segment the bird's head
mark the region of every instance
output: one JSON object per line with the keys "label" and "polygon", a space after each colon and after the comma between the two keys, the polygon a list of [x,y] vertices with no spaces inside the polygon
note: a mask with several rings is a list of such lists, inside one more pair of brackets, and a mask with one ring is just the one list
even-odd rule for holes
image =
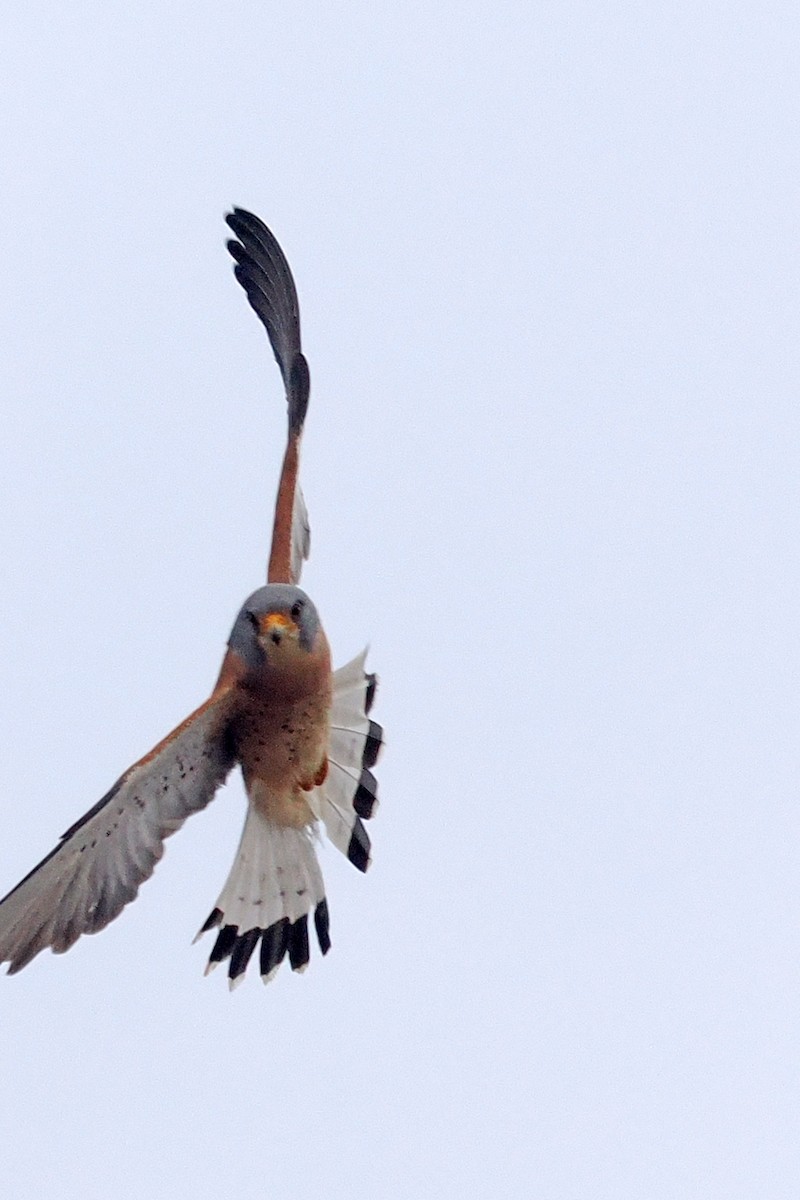
{"label": "bird's head", "polygon": [[240,656],[251,671],[282,671],[300,664],[304,658],[316,653],[320,647],[321,624],[314,604],[300,588],[286,584],[269,584],[255,591],[244,603],[236,619],[228,643],[229,647]]}

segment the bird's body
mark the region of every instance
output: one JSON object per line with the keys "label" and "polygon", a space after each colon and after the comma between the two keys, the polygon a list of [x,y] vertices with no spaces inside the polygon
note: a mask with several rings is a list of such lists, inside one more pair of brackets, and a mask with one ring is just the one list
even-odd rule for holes
{"label": "bird's body", "polygon": [[238,712],[232,724],[233,744],[251,803],[267,818],[294,829],[311,825],[315,818],[307,803],[307,793],[323,782],[327,774],[332,682],[330,650],[322,627],[317,630],[309,653],[284,634],[276,644],[268,637],[268,651],[279,661],[266,664],[261,669],[249,671],[232,649],[225,658],[236,660],[235,670],[244,670]]}
{"label": "bird's body", "polygon": [[289,429],[277,500],[267,584],[247,598],[235,621],[216,685],[207,701],[150,752],[127,771],[101,801],[65,833],[57,847],[0,902],[0,958],[16,973],[46,946],[63,953],[83,933],[100,931],[133,899],[163,853],[163,843],[191,813],[205,807],[234,765],[241,767],[248,803],[244,830],[229,878],[200,933],[219,927],[207,969],[228,958],[231,986],[240,981],[259,942],[261,976],[267,982],[287,955],[294,970],[302,970],[309,961],[308,915],[312,915],[322,953],[330,947],[327,900],[314,846],[314,829],[321,821],[331,841],[363,872],[370,862],[370,843],[362,822],[375,812],[377,784],[371,770],[381,745],[382,731],[369,717],[376,679],[364,671],[364,655],[333,672],[328,642],[314,603],[297,585],[309,545],[308,517],[298,479],[300,443],[309,395],[309,370],[301,351],[297,297],[288,264],[271,232],[255,216],[237,208],[226,219],[239,240],[228,243],[237,276],[269,336],[287,392]]}

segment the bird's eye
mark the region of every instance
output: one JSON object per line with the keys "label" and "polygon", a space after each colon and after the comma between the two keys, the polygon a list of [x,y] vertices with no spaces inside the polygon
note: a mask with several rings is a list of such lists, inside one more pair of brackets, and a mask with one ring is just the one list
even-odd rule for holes
{"label": "bird's eye", "polygon": [[255,629],[257,630],[259,627],[258,617],[251,611],[247,610],[245,614],[247,618]]}
{"label": "bird's eye", "polygon": [[303,605],[302,601],[298,600],[293,605],[290,611],[291,616],[296,622],[302,613]]}

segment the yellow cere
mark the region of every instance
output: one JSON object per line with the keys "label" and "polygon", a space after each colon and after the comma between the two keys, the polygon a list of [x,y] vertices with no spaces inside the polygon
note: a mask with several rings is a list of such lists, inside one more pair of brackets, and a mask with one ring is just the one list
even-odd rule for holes
{"label": "yellow cere", "polygon": [[265,633],[275,628],[292,629],[297,629],[296,623],[284,614],[279,612],[271,612],[262,616],[259,620],[259,624],[261,631]]}

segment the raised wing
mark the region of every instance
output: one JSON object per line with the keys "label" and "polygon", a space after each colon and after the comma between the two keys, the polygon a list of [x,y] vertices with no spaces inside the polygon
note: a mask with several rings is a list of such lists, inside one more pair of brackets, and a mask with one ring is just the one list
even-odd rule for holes
{"label": "raised wing", "polygon": [[250,303],[266,330],[282,375],[286,391],[289,423],[287,445],[280,477],[267,582],[299,583],[303,561],[308,557],[310,539],[307,513],[298,480],[300,441],[309,398],[310,377],[307,362],[301,350],[299,309],[296,290],[288,263],[275,237],[259,218],[239,207],[226,216],[226,222],[239,240],[229,240],[227,246],[236,263],[235,276],[245,290]]}
{"label": "raised wing", "polygon": [[234,690],[220,690],[118,780],[108,793],[63,835],[59,845],[0,902],[0,962],[10,961],[9,974],[19,971],[48,945],[58,954],[68,950],[82,934],[101,931],[135,897],[142,882],[149,878],[164,851],[164,840],[177,830],[189,815],[207,806],[235,762],[229,732]]}

